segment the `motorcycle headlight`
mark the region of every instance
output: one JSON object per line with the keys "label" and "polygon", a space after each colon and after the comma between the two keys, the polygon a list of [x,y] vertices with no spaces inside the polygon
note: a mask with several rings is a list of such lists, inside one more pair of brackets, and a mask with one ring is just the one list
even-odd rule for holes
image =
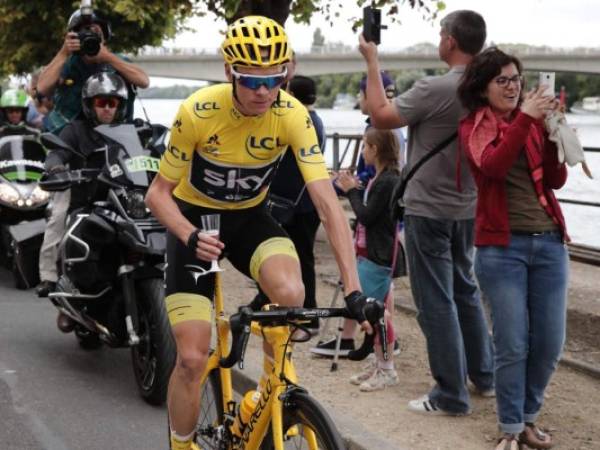
{"label": "motorcycle headlight", "polygon": [[21,201],[24,205],[24,201],[21,198],[19,192],[9,185],[4,183],[0,183],[0,201],[10,204],[15,204]]}
{"label": "motorcycle headlight", "polygon": [[135,190],[127,192],[125,200],[125,205],[126,211],[129,216],[134,219],[144,219],[149,215],[150,211],[146,206],[144,200],[145,194],[143,191]]}
{"label": "motorcycle headlight", "polygon": [[27,201],[31,201],[32,204],[38,204],[43,203],[48,201],[50,194],[49,192],[43,190],[38,186],[36,186],[32,192],[27,200]]}

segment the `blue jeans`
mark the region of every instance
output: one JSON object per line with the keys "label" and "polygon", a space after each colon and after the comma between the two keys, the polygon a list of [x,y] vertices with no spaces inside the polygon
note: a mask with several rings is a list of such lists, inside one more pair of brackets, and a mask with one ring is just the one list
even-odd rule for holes
{"label": "blue jeans", "polygon": [[468,377],[480,391],[494,388],[492,345],[477,287],[473,277],[473,220],[438,220],[409,215],[405,217],[405,239],[412,293],[418,313],[417,319],[426,339],[430,368],[436,384],[429,394],[430,401],[440,408],[451,413],[462,414],[470,412],[470,401],[466,383]]}
{"label": "blue jeans", "polygon": [[477,248],[475,268],[480,287],[491,304],[495,350],[495,369],[498,419],[502,432],[517,433],[523,430],[525,422],[535,422],[543,402],[544,391],[556,367],[564,344],[566,325],[566,304],[568,269],[568,254],[559,233],[547,233],[534,236],[512,235],[509,247],[484,246]]}

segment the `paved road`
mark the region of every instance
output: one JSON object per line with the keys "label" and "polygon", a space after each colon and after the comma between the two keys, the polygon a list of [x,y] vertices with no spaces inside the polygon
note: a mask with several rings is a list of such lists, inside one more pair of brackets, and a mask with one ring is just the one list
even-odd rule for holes
{"label": "paved road", "polygon": [[163,450],[168,448],[166,428],[166,409],[148,406],[138,395],[132,371],[129,350],[104,348],[89,352],[80,349],[73,334],[62,334],[55,326],[55,309],[47,299],[38,299],[32,291],[19,291],[13,288],[12,279],[7,271],[0,269],[0,450],[105,450],[109,449],[138,450]]}

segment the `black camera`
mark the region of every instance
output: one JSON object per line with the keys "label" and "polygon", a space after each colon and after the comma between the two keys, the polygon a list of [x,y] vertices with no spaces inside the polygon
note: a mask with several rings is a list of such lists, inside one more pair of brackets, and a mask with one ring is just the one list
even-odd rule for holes
{"label": "black camera", "polygon": [[101,37],[96,33],[89,29],[83,29],[77,33],[78,38],[80,42],[80,52],[86,55],[90,56],[94,56],[98,54],[100,50],[102,41]]}
{"label": "black camera", "polygon": [[377,45],[381,43],[381,29],[385,29],[388,27],[381,24],[381,11],[382,10],[368,6],[363,9],[363,35],[366,41],[373,42]]}

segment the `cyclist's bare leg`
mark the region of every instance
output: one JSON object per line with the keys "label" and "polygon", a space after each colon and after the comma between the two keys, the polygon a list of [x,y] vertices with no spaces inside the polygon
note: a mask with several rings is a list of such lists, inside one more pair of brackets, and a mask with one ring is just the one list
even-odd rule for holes
{"label": "cyclist's bare leg", "polygon": [[[304,286],[302,282],[300,266],[298,260],[290,256],[283,254],[275,254],[264,260],[260,267],[258,283],[271,302],[282,306],[295,307],[299,307],[303,305],[304,297]],[[265,353],[271,357],[273,356],[272,348],[265,343],[263,346]]]}
{"label": "cyclist's bare leg", "polygon": [[186,436],[193,432],[197,422],[200,404],[200,380],[207,363],[211,334],[211,323],[204,321],[194,320],[177,323],[172,329],[177,348],[177,359],[175,367],[171,375],[167,400],[171,430],[180,436]]}

